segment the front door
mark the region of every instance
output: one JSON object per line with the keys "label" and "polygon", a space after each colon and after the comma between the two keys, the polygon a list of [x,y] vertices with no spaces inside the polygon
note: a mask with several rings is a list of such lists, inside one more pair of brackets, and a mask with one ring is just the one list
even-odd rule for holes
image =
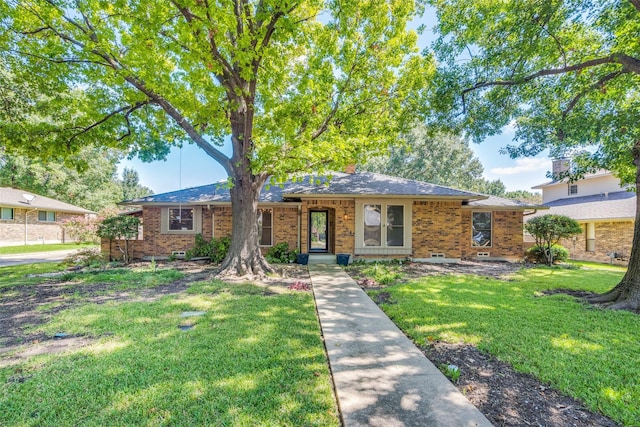
{"label": "front door", "polygon": [[309,225],[309,252],[328,252],[329,242],[328,211],[324,210],[312,210],[310,212]]}

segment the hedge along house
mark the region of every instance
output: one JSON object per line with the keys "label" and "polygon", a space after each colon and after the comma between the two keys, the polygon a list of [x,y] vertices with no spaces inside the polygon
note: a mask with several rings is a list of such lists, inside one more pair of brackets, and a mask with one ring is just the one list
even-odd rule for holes
{"label": "hedge along house", "polygon": [[[280,185],[267,183],[261,193],[257,220],[260,228],[260,244],[265,251],[277,243],[287,242],[290,248],[310,254],[310,262],[335,262],[335,254],[350,254],[352,259],[367,259],[408,258],[416,261],[457,262],[462,259],[519,260],[523,255],[523,214],[541,207],[422,182],[365,172],[361,173],[335,173],[330,179],[307,177]],[[181,254],[193,246],[195,234],[201,234],[206,239],[231,235],[231,209],[229,192],[222,183],[155,195],[122,203],[142,207],[143,238],[134,242],[134,258],[154,257],[158,258]],[[114,256],[119,254],[103,240],[103,250]]]}
{"label": "hedge along house", "polygon": [[33,194],[19,189],[4,187],[0,187],[0,246],[8,246],[25,244],[50,243],[62,243],[74,240],[66,234],[63,225],[64,221],[73,217],[85,217],[96,214],[89,210],[43,196]]}

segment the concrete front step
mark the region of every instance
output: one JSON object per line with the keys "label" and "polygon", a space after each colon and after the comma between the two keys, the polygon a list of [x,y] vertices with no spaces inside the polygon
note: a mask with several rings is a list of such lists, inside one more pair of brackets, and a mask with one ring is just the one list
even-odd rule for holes
{"label": "concrete front step", "polygon": [[308,263],[311,264],[337,264],[337,258],[335,254],[315,254],[311,253],[310,255],[309,253],[309,258]]}

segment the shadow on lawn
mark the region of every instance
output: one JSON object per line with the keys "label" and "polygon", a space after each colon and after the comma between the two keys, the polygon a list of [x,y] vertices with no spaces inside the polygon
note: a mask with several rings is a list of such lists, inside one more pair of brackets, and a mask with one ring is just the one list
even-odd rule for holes
{"label": "shadow on lawn", "polygon": [[[0,395],[0,424],[8,425],[17,423],[42,425],[90,423],[95,424],[146,424],[167,423],[179,425],[210,424],[224,425],[257,424],[300,425],[339,425],[312,299],[308,293],[264,296],[264,289],[249,285],[226,285],[219,282],[195,284],[186,296],[166,297],[154,302],[110,303],[98,306],[90,305],[59,313],[47,327],[47,331],[66,330],[72,334],[97,337],[97,343],[62,354],[41,356],[21,365],[0,370],[0,381],[8,384]],[[190,311],[206,311],[205,315],[185,318],[179,314]],[[21,382],[8,381],[18,373],[26,379]],[[178,327],[186,324],[194,326],[185,331]]]}

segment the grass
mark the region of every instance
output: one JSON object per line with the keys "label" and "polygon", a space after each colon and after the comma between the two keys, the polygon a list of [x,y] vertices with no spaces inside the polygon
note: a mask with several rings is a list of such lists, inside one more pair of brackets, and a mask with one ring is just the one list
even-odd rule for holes
{"label": "grass", "polygon": [[7,255],[31,253],[45,252],[65,250],[71,250],[89,247],[97,247],[97,245],[90,243],[66,243],[64,244],[41,244],[29,245],[7,246],[0,247],[0,255]]}
{"label": "grass", "polygon": [[623,272],[604,269],[537,268],[524,270],[507,281],[468,275],[430,277],[385,288],[391,294],[391,303],[382,305],[383,309],[398,326],[419,345],[425,345],[434,340],[471,343],[509,363],[517,370],[531,374],[565,393],[581,400],[592,410],[598,411],[624,425],[640,425],[640,365],[636,356],[640,353],[640,318],[637,314],[597,309],[580,302],[566,294],[544,295],[544,291],[558,288],[602,292],[614,286],[622,276]]}
{"label": "grass", "polygon": [[[159,425],[281,426],[285,425],[338,426],[339,422],[327,364],[311,293],[290,291],[266,296],[262,288],[252,285],[231,285],[216,281],[193,283],[188,291],[177,296],[167,296],[152,302],[110,302],[103,304],[86,304],[59,312],[38,329],[50,336],[58,332],[91,338],[92,344],[61,353],[34,356],[17,365],[0,368],[0,425],[44,426]],[[111,276],[117,286],[126,287],[130,276]],[[184,311],[206,311],[205,315],[197,317],[180,317]],[[185,332],[178,327],[187,325],[194,326]]]}

